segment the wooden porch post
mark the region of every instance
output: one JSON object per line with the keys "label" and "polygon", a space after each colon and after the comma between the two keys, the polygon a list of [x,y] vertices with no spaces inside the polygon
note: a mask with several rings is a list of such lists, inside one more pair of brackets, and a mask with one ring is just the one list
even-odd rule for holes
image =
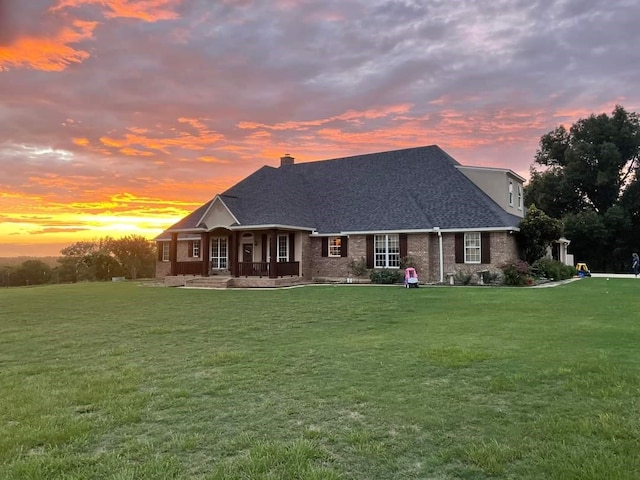
{"label": "wooden porch post", "polygon": [[169,252],[169,258],[171,266],[171,276],[175,276],[177,271],[177,264],[176,266],[177,258],[177,241],[178,233],[171,233],[170,247]]}
{"label": "wooden porch post", "polygon": [[228,237],[229,249],[229,258],[230,266],[229,264],[230,276],[234,277],[238,276],[238,237],[237,232],[233,231]]}
{"label": "wooden porch post", "polygon": [[278,256],[277,247],[277,236],[278,230],[273,229],[269,231],[271,236],[270,241],[270,245],[269,278],[277,278],[277,254]]}
{"label": "wooden porch post", "polygon": [[207,277],[209,276],[210,268],[210,251],[209,236],[209,232],[202,232],[201,235],[201,247],[200,247],[202,258],[202,276]]}

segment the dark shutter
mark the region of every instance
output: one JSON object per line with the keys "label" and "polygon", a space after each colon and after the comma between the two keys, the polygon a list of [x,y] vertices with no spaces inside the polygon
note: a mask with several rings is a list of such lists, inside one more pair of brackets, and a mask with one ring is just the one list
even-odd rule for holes
{"label": "dark shutter", "polygon": [[328,237],[322,237],[321,240],[322,244],[321,249],[321,256],[324,257],[328,257],[328,241],[329,241]]}
{"label": "dark shutter", "polygon": [[267,234],[262,234],[262,239],[261,252],[262,262],[266,262],[267,260]]}
{"label": "dark shutter", "polygon": [[289,233],[289,262],[294,262],[295,260],[295,233],[291,232],[293,233]]}
{"label": "dark shutter", "polygon": [[455,233],[455,263],[464,263],[464,233]]}
{"label": "dark shutter", "polygon": [[164,243],[166,242],[158,242],[156,243],[157,251],[157,259],[158,261],[162,261],[163,259],[163,251]]}
{"label": "dark shutter", "polygon": [[491,263],[490,240],[490,232],[481,232],[481,264],[487,264]]}
{"label": "dark shutter", "polygon": [[347,257],[348,255],[348,237],[346,236],[342,236],[341,239],[341,257]]}
{"label": "dark shutter", "polygon": [[374,268],[374,235],[366,235],[366,264],[367,268]]}
{"label": "dark shutter", "polygon": [[192,241],[188,241],[188,245],[187,250],[188,248],[187,256],[189,257],[193,257],[193,246],[194,242]]}
{"label": "dark shutter", "polygon": [[399,237],[399,251],[400,259],[405,258],[407,255],[408,250],[407,241],[407,234],[400,234]]}

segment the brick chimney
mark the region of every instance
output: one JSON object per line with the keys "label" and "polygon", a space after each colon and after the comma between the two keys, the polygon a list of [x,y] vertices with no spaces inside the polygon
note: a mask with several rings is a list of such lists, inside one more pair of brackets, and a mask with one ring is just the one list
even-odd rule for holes
{"label": "brick chimney", "polygon": [[280,157],[281,162],[280,166],[282,167],[283,166],[293,165],[295,160],[296,159],[289,154],[287,153],[283,155],[285,156]]}

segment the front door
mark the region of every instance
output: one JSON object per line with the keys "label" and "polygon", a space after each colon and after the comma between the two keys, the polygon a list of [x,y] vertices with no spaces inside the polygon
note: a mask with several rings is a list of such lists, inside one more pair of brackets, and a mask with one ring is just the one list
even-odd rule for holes
{"label": "front door", "polygon": [[242,261],[246,263],[250,263],[253,262],[253,244],[248,243],[242,245]]}

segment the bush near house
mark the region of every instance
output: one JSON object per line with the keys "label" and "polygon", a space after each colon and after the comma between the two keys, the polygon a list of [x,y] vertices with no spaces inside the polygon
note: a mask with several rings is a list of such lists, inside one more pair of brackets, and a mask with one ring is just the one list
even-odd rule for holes
{"label": "bush near house", "polygon": [[511,261],[504,264],[500,267],[504,275],[504,285],[519,286],[532,283],[532,274],[530,265],[526,262],[521,260]]}
{"label": "bush near house", "polygon": [[393,284],[402,282],[403,277],[403,273],[399,270],[395,270],[389,269],[383,268],[385,269],[376,269],[371,271],[370,275],[370,279],[372,283],[377,284]]}
{"label": "bush near house", "polygon": [[557,260],[547,258],[543,258],[535,262],[532,267],[532,270],[535,275],[539,277],[543,277],[548,279],[558,281],[568,279],[576,275],[576,271],[575,267],[563,264],[563,263]]}

